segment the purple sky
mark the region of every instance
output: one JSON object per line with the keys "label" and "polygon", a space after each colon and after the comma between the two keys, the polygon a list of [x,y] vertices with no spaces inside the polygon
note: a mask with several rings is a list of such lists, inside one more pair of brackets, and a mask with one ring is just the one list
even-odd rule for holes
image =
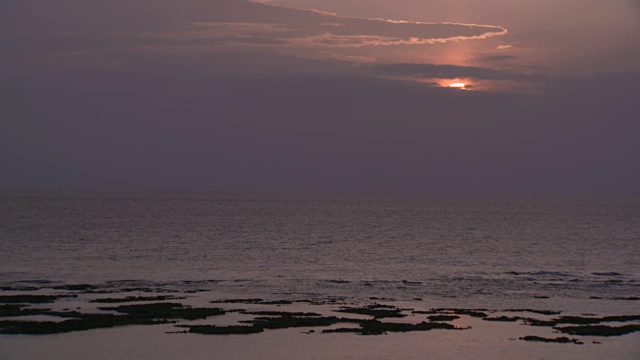
{"label": "purple sky", "polygon": [[[640,196],[640,2],[635,0],[281,0],[259,3],[236,0],[33,0],[0,2],[0,165],[0,187],[62,187],[243,190],[256,191],[319,191],[406,192],[440,196]],[[467,84],[465,91],[448,87],[457,81]]]}

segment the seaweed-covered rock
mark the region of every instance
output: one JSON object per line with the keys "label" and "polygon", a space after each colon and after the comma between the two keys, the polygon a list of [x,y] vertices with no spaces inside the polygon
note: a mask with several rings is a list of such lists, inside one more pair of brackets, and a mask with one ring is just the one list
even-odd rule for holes
{"label": "seaweed-covered rock", "polygon": [[584,325],[597,324],[605,322],[623,322],[636,321],[640,320],[640,315],[623,315],[619,316],[592,317],[564,316],[548,320],[542,320],[530,318],[524,319],[527,324],[534,326],[548,326],[553,327],[562,324],[569,324]]}
{"label": "seaweed-covered rock", "polygon": [[413,314],[422,314],[426,315],[437,314],[442,314],[443,312],[431,310],[426,311],[422,310],[414,310],[410,312]]}
{"label": "seaweed-covered rock", "polygon": [[640,297],[636,297],[635,296],[631,297],[616,297],[611,300],[626,301],[640,301]]}
{"label": "seaweed-covered rock", "polygon": [[575,326],[555,327],[553,328],[565,334],[584,336],[602,336],[606,337],[613,336],[619,336],[629,334],[635,332],[640,331],[640,325],[628,325],[616,327],[603,325],[587,325],[585,326]]}
{"label": "seaweed-covered rock", "polygon": [[253,326],[265,329],[280,329],[298,327],[320,327],[333,325],[340,322],[344,322],[349,320],[342,319],[335,317],[305,317],[295,316],[284,314],[276,317],[258,317],[252,320],[241,321],[244,323],[252,324]]}
{"label": "seaweed-covered rock", "polygon": [[24,305],[16,304],[7,304],[5,305],[0,305],[0,317],[11,317],[20,316],[39,315],[45,312],[49,311],[49,309],[40,309],[24,308]]}
{"label": "seaweed-covered rock", "polygon": [[100,288],[99,286],[88,284],[72,284],[68,285],[54,286],[53,289],[64,290],[77,291],[81,291],[92,290]]}
{"label": "seaweed-covered rock", "polygon": [[522,318],[516,317],[510,317],[504,316],[501,316],[497,317],[486,317],[481,320],[483,320],[487,321],[504,322],[515,322],[521,319]]}
{"label": "seaweed-covered rock", "polygon": [[565,337],[561,337],[550,339],[552,338],[547,338],[536,336],[524,336],[526,337],[521,337],[520,340],[528,341],[533,342],[557,343],[567,343],[582,344],[584,343],[576,339],[572,339]]}
{"label": "seaweed-covered rock", "polygon": [[287,300],[274,300],[270,301],[264,301],[259,304],[268,305],[289,305],[293,303],[293,301]]}
{"label": "seaweed-covered rock", "polygon": [[460,318],[459,316],[453,315],[434,315],[426,317],[431,321],[438,322],[443,322],[452,321]]}
{"label": "seaweed-covered rock", "polygon": [[487,311],[487,309],[470,309],[450,308],[435,308],[430,310],[431,312],[441,314],[452,313],[460,315],[465,315],[473,317],[483,318],[489,316],[483,311]]}
{"label": "seaweed-covered rock", "polygon": [[317,317],[321,316],[320,314],[311,312],[294,312],[272,311],[253,311],[239,310],[240,313],[245,314],[251,315],[270,316],[295,316],[299,317],[303,316],[310,317]]}
{"label": "seaweed-covered rock", "polygon": [[249,334],[253,334],[263,332],[264,328],[256,326],[241,326],[237,325],[233,326],[226,326],[204,325],[196,325],[194,326],[184,325],[178,327],[184,327],[189,329],[188,332],[193,333],[211,335],[228,335]]}
{"label": "seaweed-covered rock", "polygon": [[60,322],[13,321],[0,321],[0,333],[5,334],[45,335],[89,330],[93,329],[106,328],[129,325],[144,325],[164,323],[165,321],[148,318],[137,318],[129,316],[125,316],[108,314],[85,314],[80,318],[67,320]]}
{"label": "seaweed-covered rock", "polygon": [[0,321],[0,333],[7,334],[23,334],[38,335],[53,334],[130,325],[148,325],[166,323],[171,319],[185,319],[189,320],[200,319],[212,316],[225,314],[223,310],[216,308],[195,308],[187,307],[177,303],[155,303],[151,304],[126,305],[110,308],[99,308],[103,310],[112,310],[125,315],[107,314],[92,314],[76,312],[60,312],[43,309],[24,309],[13,307],[3,307],[6,312],[21,314],[26,311],[25,315],[46,315],[55,316],[68,319],[60,322],[42,321],[18,321],[12,320]]}
{"label": "seaweed-covered rock", "polygon": [[89,302],[94,303],[124,303],[129,302],[152,301],[159,301],[170,300],[185,299],[181,298],[169,296],[151,296],[147,297],[143,296],[129,296],[122,298],[102,298],[90,300]]}
{"label": "seaweed-covered rock", "polygon": [[328,329],[323,331],[323,333],[356,333],[362,335],[380,335],[389,332],[400,332],[423,331],[427,331],[435,329],[459,329],[454,326],[446,323],[432,322],[422,322],[418,324],[394,323],[387,323],[376,320],[369,320],[365,321],[360,321],[360,328],[348,328]]}
{"label": "seaweed-covered rock", "polygon": [[350,313],[364,315],[372,316],[377,319],[382,318],[394,318],[405,317],[401,310],[395,307],[379,307],[381,306],[376,304],[363,307],[345,307],[335,311],[345,313]]}
{"label": "seaweed-covered rock", "polygon": [[126,314],[133,317],[159,319],[185,319],[189,320],[202,319],[212,316],[222,315],[226,312],[219,308],[196,308],[186,307],[179,303],[153,303],[151,304],[146,304],[124,305],[117,307],[103,307],[98,309],[103,310],[110,310]]}
{"label": "seaweed-covered rock", "polygon": [[467,315],[472,317],[485,318],[489,316],[485,313],[481,311],[472,310],[464,309],[455,309],[452,311],[456,314],[463,315]]}
{"label": "seaweed-covered rock", "polygon": [[260,298],[249,298],[245,299],[226,299],[210,301],[210,303],[220,303],[239,304],[237,303],[244,304],[259,304],[263,302],[264,300]]}
{"label": "seaweed-covered rock", "polygon": [[266,300],[259,298],[249,298],[247,299],[228,299],[209,301],[212,303],[217,303],[240,304],[250,304],[271,305],[289,305],[294,302],[290,300]]}
{"label": "seaweed-covered rock", "polygon": [[502,310],[505,312],[527,312],[539,314],[544,315],[557,315],[561,313],[560,311],[548,310],[547,310],[527,309],[529,308],[525,309],[512,309]]}
{"label": "seaweed-covered rock", "polygon": [[0,303],[50,303],[55,301],[59,298],[64,297],[71,297],[68,295],[63,296],[51,295],[0,295]]}
{"label": "seaweed-covered rock", "polygon": [[39,290],[40,288],[32,286],[0,286],[0,290],[5,291],[32,291]]}

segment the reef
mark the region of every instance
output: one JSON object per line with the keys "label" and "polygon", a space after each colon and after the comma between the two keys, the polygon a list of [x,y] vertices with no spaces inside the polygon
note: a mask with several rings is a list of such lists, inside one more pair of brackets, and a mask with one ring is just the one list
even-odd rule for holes
{"label": "reef", "polygon": [[561,313],[560,311],[548,310],[527,309],[506,309],[508,310],[503,310],[503,312],[526,312],[539,314],[544,315],[557,315]]}
{"label": "reef", "polygon": [[229,335],[252,334],[259,333],[264,331],[264,328],[259,327],[255,326],[226,326],[204,325],[198,325],[194,326],[186,325],[178,325],[178,327],[189,328],[188,332],[191,333],[211,335]]}
{"label": "reef", "polygon": [[625,315],[621,316],[590,317],[564,316],[549,320],[541,320],[530,318],[523,319],[528,325],[537,326],[556,326],[562,324],[575,324],[580,325],[597,324],[605,322],[623,322],[636,321],[640,320],[640,315]]}
{"label": "reef", "polygon": [[99,289],[100,287],[95,285],[87,284],[73,284],[69,285],[65,285],[51,287],[54,289],[61,290],[79,291],[83,291]]}
{"label": "reef", "polygon": [[390,332],[400,332],[423,331],[427,331],[435,329],[460,329],[451,324],[435,322],[422,322],[417,324],[395,323],[387,323],[376,320],[359,321],[360,328],[347,328],[329,329],[323,330],[323,333],[355,333],[361,335],[381,335]]}
{"label": "reef", "polygon": [[188,320],[203,319],[212,316],[216,316],[225,314],[224,310],[217,308],[198,308],[186,307],[179,303],[153,303],[149,304],[123,305],[118,307],[101,307],[100,310],[108,310],[126,314],[131,317],[138,318],[165,319],[184,319]]}
{"label": "reef", "polygon": [[582,336],[601,336],[605,337],[626,335],[631,333],[640,331],[640,325],[628,325],[616,327],[603,325],[592,325],[590,326],[576,326],[554,327],[554,329],[566,334]]}
{"label": "reef", "polygon": [[436,322],[443,322],[452,321],[460,318],[459,316],[453,315],[434,315],[426,317],[431,321]]}
{"label": "reef", "polygon": [[252,326],[264,329],[281,329],[297,327],[321,327],[333,325],[342,322],[354,322],[358,320],[345,319],[331,316],[332,317],[322,317],[314,316],[310,317],[304,316],[297,316],[294,314],[284,314],[274,317],[268,316],[260,317],[250,320],[244,320],[240,322],[242,323],[252,324]]}
{"label": "reef", "polygon": [[519,317],[512,317],[504,316],[501,316],[497,317],[486,317],[482,319],[486,321],[505,322],[515,322],[522,319]]}
{"label": "reef", "polygon": [[434,313],[452,313],[460,315],[465,315],[473,317],[484,318],[488,316],[484,311],[487,311],[487,309],[470,309],[450,308],[438,308],[430,310]]}
{"label": "reef", "polygon": [[43,315],[55,316],[69,319],[57,322],[49,321],[24,321],[8,320],[0,321],[0,334],[17,334],[40,335],[53,334],[130,325],[147,325],[167,323],[171,320],[183,319],[187,320],[202,319],[211,316],[221,315],[225,313],[222,309],[214,308],[195,308],[187,307],[177,303],[155,303],[152,304],[129,305],[111,308],[99,308],[103,310],[111,310],[125,315],[85,313],[75,312],[58,312],[47,309],[37,309],[3,308],[8,315]]}
{"label": "reef", "polygon": [[79,318],[74,318],[59,322],[23,321],[0,321],[0,333],[5,334],[16,334],[39,335],[55,334],[76,331],[82,331],[101,328],[106,328],[129,325],[142,325],[157,324],[167,322],[150,318],[139,318],[128,316],[121,316],[109,314],[81,314]]}
{"label": "reef", "polygon": [[[0,334],[45,335],[133,325],[175,324],[184,333],[215,335],[232,335],[255,334],[269,330],[293,328],[315,328],[301,330],[305,333],[350,333],[360,335],[379,335],[397,332],[428,331],[436,329],[455,330],[464,329],[447,322],[462,318],[475,317],[486,321],[505,322],[523,321],[525,325],[550,327],[566,336],[618,336],[640,331],[640,315],[598,316],[597,315],[561,316],[559,311],[531,309],[517,309],[497,310],[465,308],[435,308],[424,311],[373,302],[368,304],[346,302],[344,297],[334,297],[327,300],[267,300],[260,298],[210,300],[214,304],[228,304],[225,309],[216,307],[193,307],[184,305],[178,300],[185,299],[189,292],[157,288],[135,287],[135,283],[117,282],[104,285],[78,284],[56,286],[52,283],[44,283],[42,288],[10,284],[0,290],[14,291],[8,295],[0,295]],[[226,326],[195,324],[189,321],[235,313],[243,315],[238,324]],[[73,298],[86,303],[97,303],[87,308],[99,307],[92,314],[86,310],[53,310],[47,307],[58,309],[67,303],[62,301],[54,306],[47,305],[67,298]],[[581,344],[580,340],[567,337],[547,338],[536,336],[525,336],[520,340],[549,343],[570,343]],[[273,311],[289,309],[286,305],[305,303],[305,310],[309,306],[325,306],[320,313],[306,311]],[[408,316],[416,321],[401,323],[382,320],[386,318],[404,318]],[[393,301],[393,299],[370,298],[377,301]],[[534,314],[545,315],[542,319],[536,319]],[[53,289],[52,293],[45,293],[42,289]],[[72,306],[80,306],[75,299]],[[138,294],[125,293],[136,290]],[[532,313],[526,315],[509,313]],[[231,304],[249,304],[244,306]]]}
{"label": "reef", "polygon": [[130,296],[123,298],[103,298],[95,299],[88,301],[91,303],[122,303],[131,302],[152,301],[156,301],[173,300],[184,299],[184,297],[162,296],[152,296],[148,297],[142,296]]}
{"label": "reef", "polygon": [[8,317],[23,316],[36,315],[40,315],[49,310],[50,309],[39,309],[25,308],[25,306],[20,304],[7,304],[5,305],[0,305],[0,317]]}
{"label": "reef", "polygon": [[299,316],[315,317],[322,316],[318,313],[306,312],[293,312],[271,311],[247,311],[242,309],[237,311],[243,314],[253,315],[268,316],[294,316],[301,317]]}
{"label": "reef", "polygon": [[259,298],[250,298],[246,299],[227,299],[210,301],[210,303],[216,303],[239,304],[249,304],[270,305],[289,305],[293,303],[293,301],[287,300],[266,300]]}
{"label": "reef", "polygon": [[392,306],[375,304],[362,307],[344,307],[335,311],[343,313],[348,313],[364,315],[372,316],[376,319],[383,318],[396,318],[405,317],[406,315],[402,313],[401,309]]}
{"label": "reef", "polygon": [[66,295],[62,296],[54,295],[0,295],[0,303],[51,303],[55,301],[60,298],[67,297],[76,297],[73,295]]}
{"label": "reef", "polygon": [[562,343],[585,344],[579,340],[575,339],[571,339],[566,337],[561,337],[550,339],[552,338],[547,338],[536,336],[524,336],[526,337],[521,337],[520,340],[528,341],[533,342],[557,343]]}

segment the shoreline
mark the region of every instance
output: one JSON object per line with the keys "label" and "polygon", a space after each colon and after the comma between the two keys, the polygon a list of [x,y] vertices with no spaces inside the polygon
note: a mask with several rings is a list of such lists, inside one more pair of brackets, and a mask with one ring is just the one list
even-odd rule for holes
{"label": "shoreline", "polygon": [[43,281],[43,286],[4,286],[0,292],[0,338],[15,335],[30,335],[43,336],[136,326],[174,325],[172,333],[257,336],[261,333],[289,329],[300,329],[307,334],[353,333],[359,335],[384,335],[392,333],[405,333],[453,330],[462,332],[475,328],[483,331],[498,323],[505,328],[531,330],[527,334],[510,339],[545,343],[594,344],[606,343],[611,337],[626,337],[640,331],[640,314],[619,314],[613,315],[570,313],[552,309],[528,308],[489,309],[471,306],[464,308],[453,307],[443,308],[430,307],[428,301],[391,301],[375,298],[365,302],[358,302],[335,299],[277,299],[220,297],[215,291],[199,290],[185,291],[144,288],[107,289],[99,285],[84,284],[53,286]]}

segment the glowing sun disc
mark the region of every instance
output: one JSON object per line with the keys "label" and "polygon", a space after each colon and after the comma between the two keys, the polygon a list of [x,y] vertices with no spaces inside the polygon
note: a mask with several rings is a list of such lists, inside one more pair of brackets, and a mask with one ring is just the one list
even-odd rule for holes
{"label": "glowing sun disc", "polygon": [[453,83],[449,85],[449,87],[454,88],[462,89],[465,88],[465,84],[463,83]]}

